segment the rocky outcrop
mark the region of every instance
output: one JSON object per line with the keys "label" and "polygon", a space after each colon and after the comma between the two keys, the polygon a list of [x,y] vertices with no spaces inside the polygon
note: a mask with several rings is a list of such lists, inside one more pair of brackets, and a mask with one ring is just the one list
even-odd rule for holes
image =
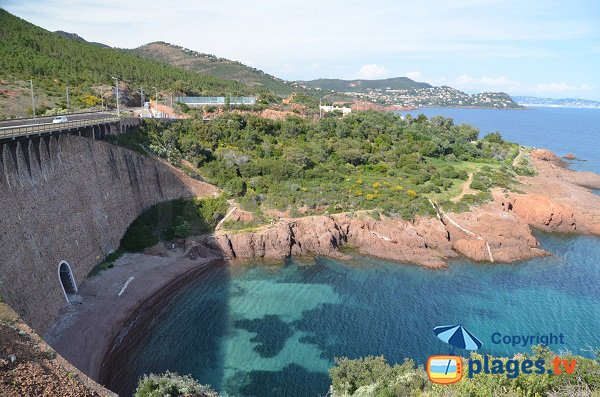
{"label": "rocky outcrop", "polygon": [[279,260],[289,256],[321,255],[345,259],[349,257],[337,250],[343,246],[350,246],[357,249],[360,253],[394,261],[414,263],[433,268],[446,267],[448,259],[461,254],[474,260],[489,261],[491,256],[503,262],[534,257],[544,254],[526,224],[515,219],[514,215],[478,209],[477,213],[460,214],[457,219],[476,232],[470,234],[446,221],[432,218],[418,218],[413,222],[389,219],[379,220],[351,216],[347,214],[331,216],[315,216],[286,220],[249,233],[228,233],[220,230],[215,236],[217,243],[226,254],[235,259],[248,259],[259,258]]}
{"label": "rocky outcrop", "polygon": [[577,224],[573,209],[566,205],[552,201],[551,199],[545,196],[532,194],[530,195],[522,195],[516,196],[507,201],[514,212],[529,223],[543,230],[557,232],[573,232],[577,230]]}
{"label": "rocky outcrop", "polygon": [[361,253],[389,260],[414,263],[433,268],[445,267],[449,259],[461,255],[477,261],[498,262],[511,262],[548,254],[540,247],[529,226],[548,231],[600,234],[600,196],[591,193],[589,188],[600,188],[600,175],[587,172],[576,172],[566,169],[563,161],[548,150],[533,150],[530,155],[539,174],[533,177],[521,177],[522,187],[526,194],[521,193],[494,191],[494,201],[461,214],[445,214],[438,207],[438,218],[418,218],[412,222],[392,219],[375,220],[369,217],[352,216],[348,214],[287,219],[249,233],[233,233],[218,231],[215,236],[217,244],[230,258],[241,259],[263,258],[279,260],[289,256],[302,255],[322,255],[341,258],[347,257],[338,251],[341,246],[352,246]]}

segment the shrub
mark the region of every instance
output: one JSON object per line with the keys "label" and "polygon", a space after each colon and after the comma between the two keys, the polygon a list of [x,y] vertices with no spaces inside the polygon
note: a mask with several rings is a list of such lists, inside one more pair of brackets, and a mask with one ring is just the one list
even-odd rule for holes
{"label": "shrub", "polygon": [[158,243],[158,239],[152,232],[152,231],[148,225],[138,218],[130,225],[121,241],[121,248],[126,251],[134,252],[141,251],[146,248],[154,245]]}
{"label": "shrub", "polygon": [[[329,370],[332,383],[330,396],[335,397],[393,397],[400,396],[437,397],[475,397],[494,396],[527,397],[582,396],[594,397],[600,395],[600,362],[583,357],[566,354],[561,358],[567,360],[576,359],[577,363],[573,373],[557,376],[545,374],[528,374],[521,372],[517,378],[508,378],[504,373],[499,375],[480,373],[470,378],[465,374],[460,382],[449,385],[437,385],[430,382],[422,366],[417,367],[412,360],[406,360],[402,365],[389,365],[383,357],[369,357],[351,360],[347,358],[336,358],[334,367]],[[513,358],[520,361],[526,359],[544,359],[547,366],[556,355],[546,347],[537,346],[532,349],[534,354],[521,354]],[[481,354],[471,353],[470,358],[463,360],[464,369],[468,367],[468,359],[483,359]],[[497,357],[501,361],[506,362],[508,358]],[[490,361],[497,358],[489,357]]]}
{"label": "shrub", "polygon": [[186,221],[183,217],[179,216],[176,219],[175,223],[171,228],[174,236],[178,238],[184,238],[188,237],[191,233],[192,231],[192,227],[190,223]]}
{"label": "shrub", "polygon": [[139,380],[137,387],[133,397],[219,397],[218,393],[212,390],[209,385],[201,385],[189,375],[182,376],[168,371],[161,375],[150,374],[145,376]]}
{"label": "shrub", "polygon": [[211,232],[227,210],[228,204],[222,196],[216,198],[188,199],[180,199],[157,204],[146,211],[132,223],[121,240],[121,249],[132,252],[137,252],[156,244],[160,240],[171,240],[175,238],[184,238],[190,235]]}

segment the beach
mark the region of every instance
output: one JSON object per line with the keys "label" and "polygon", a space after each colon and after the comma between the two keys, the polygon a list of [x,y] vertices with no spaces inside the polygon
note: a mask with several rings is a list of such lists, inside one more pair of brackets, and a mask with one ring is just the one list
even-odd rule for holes
{"label": "beach", "polygon": [[[114,263],[114,267],[103,271],[97,275],[86,279],[79,287],[78,295],[80,302],[70,304],[63,307],[57,319],[43,337],[55,350],[83,372],[95,380],[99,380],[103,361],[113,346],[122,329],[143,310],[151,310],[153,305],[157,303],[153,298],[160,296],[193,278],[203,268],[209,264],[220,261],[221,257],[211,256],[193,260],[183,256],[183,249],[163,250],[162,256],[133,253],[126,253]],[[126,288],[122,290],[127,282]]]}

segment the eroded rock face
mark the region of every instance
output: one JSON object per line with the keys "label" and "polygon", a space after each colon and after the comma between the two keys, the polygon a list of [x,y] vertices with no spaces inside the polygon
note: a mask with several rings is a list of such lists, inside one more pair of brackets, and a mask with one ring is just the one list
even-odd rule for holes
{"label": "eroded rock face", "polygon": [[529,226],[549,231],[600,234],[600,196],[591,193],[590,188],[600,188],[600,175],[574,171],[564,168],[564,162],[550,151],[538,149],[530,153],[539,174],[533,177],[522,177],[520,189],[525,190],[525,194],[494,191],[494,201],[464,213],[456,214],[440,213],[438,218],[418,218],[413,221],[387,219],[377,220],[367,217],[354,217],[348,214],[329,216],[317,216],[283,220],[274,225],[267,226],[250,233],[229,234],[222,231],[216,232],[216,239],[220,248],[232,258],[245,259],[257,258],[276,259],[299,255],[322,255],[340,258],[347,257],[337,250],[345,244],[356,248],[360,253],[394,261],[416,263],[428,267],[437,268],[446,266],[448,259],[461,255],[477,261],[498,262],[511,262],[548,254],[540,247]]}
{"label": "eroded rock face", "polygon": [[544,254],[525,222],[514,224],[514,215],[503,213],[478,211],[477,214],[461,214],[458,221],[473,230],[470,234],[455,226],[446,219],[418,218],[412,222],[401,220],[386,219],[377,221],[370,218],[357,218],[346,214],[331,216],[315,216],[289,220],[249,233],[232,234],[221,231],[216,233],[216,240],[223,251],[232,258],[239,259],[261,258],[279,260],[289,256],[321,255],[345,259],[346,255],[337,250],[346,244],[357,249],[360,253],[394,261],[414,263],[433,268],[446,267],[448,259],[461,254],[474,260],[483,261],[495,260],[504,262],[533,257]]}
{"label": "eroded rock face", "polygon": [[537,195],[520,195],[509,200],[513,211],[530,224],[546,231],[572,232],[577,230],[577,223],[574,214],[573,209],[564,204],[558,203],[545,196]]}

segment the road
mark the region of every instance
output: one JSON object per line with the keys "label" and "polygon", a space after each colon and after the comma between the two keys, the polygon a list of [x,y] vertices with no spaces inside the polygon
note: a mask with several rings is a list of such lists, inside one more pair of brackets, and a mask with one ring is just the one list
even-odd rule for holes
{"label": "road", "polygon": [[43,117],[35,119],[29,119],[11,120],[0,124],[0,140],[10,140],[19,138],[58,132],[64,132],[75,129],[97,125],[116,123],[120,119],[113,113],[99,112],[101,113],[92,113],[72,115],[67,116],[68,122],[52,124],[53,117]]}
{"label": "road", "polygon": [[[55,116],[45,116],[43,117],[31,118],[0,121],[0,128],[6,127],[23,126],[35,125],[40,124],[51,123]],[[91,119],[108,117],[113,116],[114,112],[94,112],[92,113],[87,113],[69,114],[65,115],[68,119],[68,121],[89,120]]]}

